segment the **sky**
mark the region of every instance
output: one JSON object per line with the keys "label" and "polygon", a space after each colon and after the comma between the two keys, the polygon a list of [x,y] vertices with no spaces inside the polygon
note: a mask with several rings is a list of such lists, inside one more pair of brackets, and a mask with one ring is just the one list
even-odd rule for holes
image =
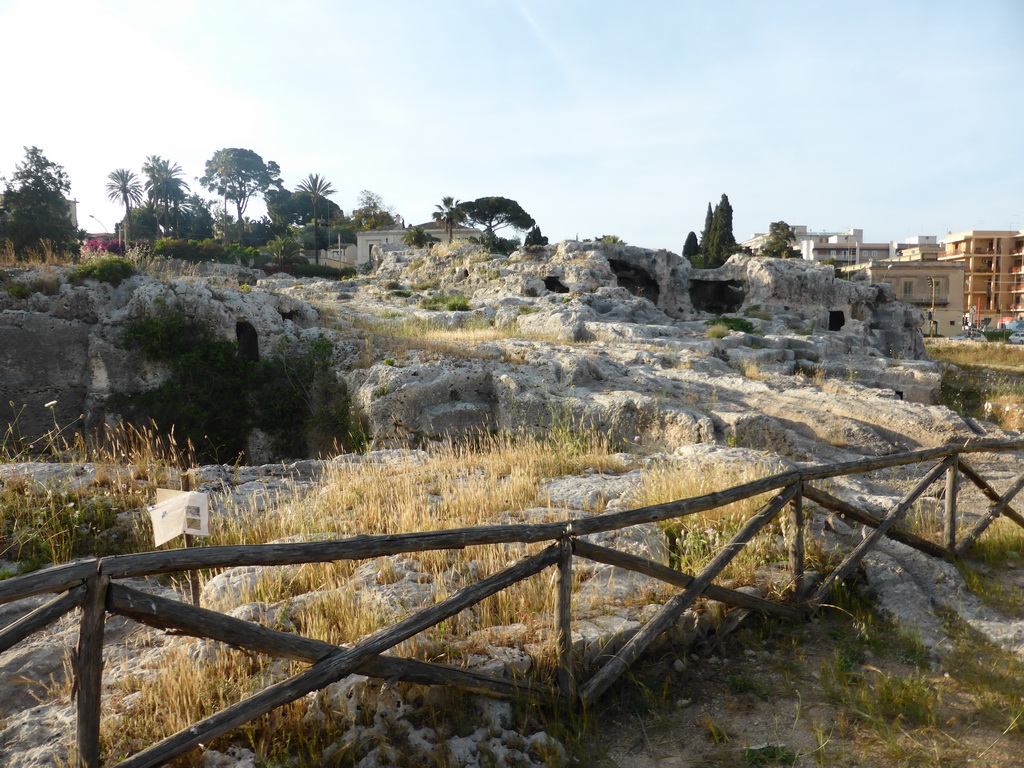
{"label": "sky", "polygon": [[[633,0],[291,0],[176,0],[173,4],[124,0],[0,0],[0,176],[10,177],[31,145],[68,172],[82,228],[111,232],[123,211],[106,197],[107,174],[122,167],[138,173],[150,154],[178,163],[196,192],[207,160],[221,147],[244,147],[278,163],[288,189],[315,172],[331,182],[334,202],[350,212],[364,188],[376,192],[410,224],[428,221],[442,197],[509,196],[528,210],[551,241],[616,234],[630,244],[680,252],[688,232],[702,229],[707,206],[727,194],[734,210],[734,233],[740,241],[780,220],[817,231],[859,228],[870,243],[973,229],[1024,229],[1024,4],[1023,0],[747,1]],[[255,202],[247,213],[257,218],[265,211]]]}

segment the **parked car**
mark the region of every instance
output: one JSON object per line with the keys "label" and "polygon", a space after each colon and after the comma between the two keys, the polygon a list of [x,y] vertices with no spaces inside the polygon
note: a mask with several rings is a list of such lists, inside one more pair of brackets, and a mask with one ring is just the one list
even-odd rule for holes
{"label": "parked car", "polygon": [[1007,339],[1007,343],[1012,344],[1024,344],[1024,332],[1013,332]]}
{"label": "parked car", "polygon": [[964,333],[958,334],[950,337],[950,340],[962,340],[982,342],[987,341],[987,337],[982,333],[978,331],[965,331]]}

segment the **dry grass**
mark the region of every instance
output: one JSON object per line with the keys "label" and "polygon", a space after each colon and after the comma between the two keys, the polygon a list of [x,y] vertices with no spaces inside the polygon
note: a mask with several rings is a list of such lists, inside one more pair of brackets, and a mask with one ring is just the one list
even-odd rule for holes
{"label": "dry grass", "polygon": [[52,245],[49,241],[41,241],[38,247],[31,248],[20,253],[16,253],[11,240],[5,240],[0,248],[0,266],[5,267],[32,268],[43,266],[61,266],[77,263],[77,258],[66,254],[59,253],[53,250]]}
{"label": "dry grass", "polygon": [[33,443],[18,435],[16,423],[10,425],[0,443],[0,463],[40,461],[79,465],[93,463],[96,475],[84,485],[69,474],[67,480],[52,487],[9,478],[0,488],[0,557],[17,562],[23,572],[89,555],[109,555],[144,550],[151,538],[148,518],[136,512],[150,503],[156,486],[177,486],[179,470],[196,464],[190,445],[180,446],[172,435],[164,437],[151,427],[138,428],[127,423],[85,436],[56,425]]}
{"label": "dry grass", "polygon": [[[362,462],[339,464],[323,481],[315,494],[280,508],[275,515],[246,513],[216,517],[209,544],[253,544],[289,538],[305,539],[325,535],[336,538],[360,535],[381,535],[493,524],[502,521],[517,522],[515,511],[547,502],[538,494],[544,479],[580,473],[589,467],[603,472],[624,469],[601,435],[582,435],[556,427],[543,438],[505,435],[481,437],[474,445],[449,444],[434,448],[421,460],[396,468],[393,463]],[[256,599],[271,603],[315,591],[330,603],[330,622],[347,627],[380,628],[377,616],[363,617],[366,608],[351,595],[350,580],[360,563],[344,561],[265,570],[264,578],[249,593],[238,597],[238,603]],[[505,545],[416,553],[409,569],[436,586],[436,599],[441,599],[458,587],[497,572],[523,556],[537,552],[543,545]],[[550,590],[545,579],[524,582],[476,607],[472,624],[495,625],[516,623],[525,615],[550,615]],[[374,583],[384,585],[396,578],[395,568],[408,564],[401,558],[384,559],[370,567]],[[450,636],[458,636],[459,619],[449,621],[444,630]],[[338,642],[337,635],[322,639]]]}
{"label": "dry grass", "polygon": [[[450,241],[434,244],[430,249],[431,256],[439,258],[446,258],[463,248],[471,246],[481,254],[489,257],[490,256],[482,246],[464,239],[455,238]],[[475,252],[472,256],[476,256]]]}
{"label": "dry grass", "polygon": [[[351,324],[368,334],[357,367],[368,367],[379,359],[405,360],[410,350],[421,350],[447,359],[492,358],[497,354],[477,346],[488,341],[519,340],[537,343],[570,345],[576,347],[589,342],[570,342],[551,334],[523,331],[514,323],[500,329],[484,318],[473,318],[453,326],[430,319],[410,317],[400,318],[396,317],[374,320],[354,319]],[[502,362],[525,363],[533,359],[530,353],[520,350],[507,350],[501,353]]]}
{"label": "dry grass", "polygon": [[146,247],[133,246],[126,251],[125,256],[135,267],[138,273],[162,280],[168,281],[181,278],[199,276],[201,264],[173,259],[169,259],[155,255]]}
{"label": "dry grass", "polygon": [[0,464],[30,461],[41,461],[75,463],[92,463],[103,466],[120,467],[133,467],[137,480],[146,477],[152,471],[161,477],[173,469],[186,469],[196,465],[195,451],[190,443],[180,444],[172,433],[164,435],[152,423],[141,427],[128,423],[108,425],[90,433],[75,432],[76,422],[62,426],[55,421],[45,433],[38,435],[26,435],[19,429],[19,411],[0,438]]}
{"label": "dry grass", "polygon": [[[761,494],[723,507],[663,523],[670,550],[670,564],[686,572],[693,573],[702,569],[727,543],[736,532],[771,498],[773,494]],[[654,505],[674,500],[700,496],[759,479],[780,471],[780,467],[768,461],[722,463],[696,468],[689,462],[665,461],[648,471],[639,492],[631,501],[637,506]],[[721,579],[738,585],[759,583],[759,571],[771,563],[785,562],[787,557],[785,546],[787,516],[782,513],[738,553],[723,573]],[[807,568],[815,570],[823,566],[826,556],[813,537],[805,536]],[[769,583],[761,585],[770,588],[775,586]]]}
{"label": "dry grass", "polygon": [[[418,455],[403,467],[372,462],[339,463],[313,495],[281,507],[277,513],[217,517],[209,544],[255,543],[288,537],[341,536],[382,534],[488,524],[508,518],[515,522],[514,511],[540,503],[540,481],[593,468],[599,471],[620,471],[624,468],[599,435],[585,435],[557,427],[542,438],[509,435],[483,436],[472,445],[448,444]],[[533,552],[544,545],[503,545],[470,548],[464,551],[423,552],[405,557],[380,558],[363,564],[346,562],[263,569],[267,576],[240,602],[259,600],[271,604],[302,594],[306,596],[288,614],[302,634],[336,644],[354,641],[396,619],[396,612],[411,613],[417,606],[374,605],[350,582],[355,575],[375,586],[387,586],[412,574],[434,588],[432,600],[439,600]],[[218,652],[214,663],[197,665],[192,657],[199,644],[176,648],[153,674],[127,681],[121,693],[132,696],[131,718],[111,713],[103,726],[107,747],[119,756],[157,739],[243,697],[290,669],[292,665],[258,662],[241,653]],[[458,663],[466,637],[480,627],[526,622],[531,628],[531,639],[551,644],[550,619],[554,614],[553,575],[546,573],[511,587],[401,646],[399,652]],[[278,713],[276,741],[307,746],[323,735],[303,719],[308,702],[302,701]],[[233,739],[257,740],[266,722],[245,726]],[[186,756],[178,764],[197,765],[196,758]]]}
{"label": "dry grass", "polygon": [[753,361],[738,361],[737,367],[741,375],[749,379],[759,381],[766,381],[770,379],[770,374]]}
{"label": "dry grass", "polygon": [[935,360],[954,364],[960,366],[967,366],[1024,368],[1024,346],[1018,346],[997,342],[953,342],[946,340],[926,340],[926,347],[929,354]]}
{"label": "dry grass", "polygon": [[966,558],[957,561],[957,565],[971,592],[988,605],[1006,615],[1024,619],[1024,591],[1019,580],[997,577],[1009,570],[1015,571],[1024,565],[1024,529],[1005,517],[999,517],[975,542]]}
{"label": "dry grass", "polygon": [[986,416],[998,423],[1001,428],[1008,431],[1024,431],[1024,393],[1019,392],[1015,393],[1004,392],[1000,394],[991,395],[986,401],[983,407]]}
{"label": "dry grass", "polygon": [[[625,469],[600,436],[557,426],[542,438],[508,435],[484,436],[471,445],[444,444],[424,454],[413,454],[404,466],[366,461],[337,464],[314,495],[279,508],[278,513],[219,517],[210,544],[253,543],[291,537],[344,536],[430,530],[518,521],[515,511],[545,503],[539,494],[542,480],[579,473],[590,467],[601,472]],[[362,564],[347,562],[264,569],[267,577],[239,601],[259,600],[271,604],[304,594],[288,614],[300,633],[336,644],[353,642],[417,607],[369,601],[353,580],[383,589],[416,573],[415,583],[430,585],[434,601],[501,569],[544,545],[501,545],[382,558]],[[122,694],[132,695],[131,717],[110,716],[104,726],[108,747],[118,755],[161,737],[241,698],[290,669],[292,665],[257,662],[242,654],[221,651],[210,665],[196,665],[187,645],[175,650],[153,675],[126,682]],[[398,652],[457,664],[464,654],[481,650],[467,641],[480,627],[526,624],[526,641],[539,643],[535,664],[544,675],[553,667],[554,570],[515,585],[402,645]],[[778,468],[765,464],[726,467],[713,475],[676,464],[655,467],[631,504],[647,504],[704,493],[768,474]],[[310,701],[304,700],[275,714],[276,741],[307,751],[326,736],[306,718]],[[707,536],[710,547],[719,528],[726,534],[742,523],[764,499],[753,499],[685,521]],[[726,576],[740,580],[752,574],[756,564],[779,555],[771,544],[764,545]],[[257,745],[269,722],[260,721],[235,733],[231,739]],[[189,756],[180,765],[198,765]]]}
{"label": "dry grass", "polygon": [[[217,649],[198,666],[193,654],[201,645],[197,643],[173,647],[162,657],[159,668],[122,681],[114,695],[115,702],[101,722],[101,749],[109,763],[138,751],[256,692],[270,683],[275,676],[297,669],[299,665],[273,662],[264,657],[256,657],[228,649]],[[262,718],[244,725],[232,735],[231,742],[241,740],[245,745],[268,748],[260,734],[270,735],[289,722],[294,732],[301,730],[298,719],[305,706],[302,702],[286,706]],[[173,766],[198,768],[202,763],[202,751],[195,751],[168,764]],[[221,738],[209,746],[224,748],[230,742]],[[310,741],[318,737],[311,729],[305,735]],[[125,710],[124,715],[112,713],[114,707]]]}
{"label": "dry grass", "polygon": [[482,318],[467,320],[454,327],[433,320],[411,317],[393,320],[353,321],[354,326],[375,336],[385,339],[393,339],[416,340],[424,342],[438,341],[450,343],[476,343],[509,337],[509,333],[495,327],[491,322]]}

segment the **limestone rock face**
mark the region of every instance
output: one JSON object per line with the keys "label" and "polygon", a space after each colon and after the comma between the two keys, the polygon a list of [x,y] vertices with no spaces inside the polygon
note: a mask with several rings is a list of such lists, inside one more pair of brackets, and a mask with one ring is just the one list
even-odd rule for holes
{"label": "limestone rock face", "polygon": [[[729,441],[807,458],[834,450],[876,454],[900,446],[931,445],[972,435],[971,427],[945,409],[907,407],[934,403],[942,380],[937,367],[925,358],[917,310],[896,301],[889,289],[838,280],[830,268],[797,260],[765,260],[736,255],[720,268],[700,271],[671,251],[568,240],[553,246],[524,248],[508,256],[487,253],[475,244],[414,250],[397,247],[377,251],[374,277],[341,282],[272,275],[247,292],[212,284],[232,283],[232,274],[166,282],[138,276],[118,286],[60,284],[57,291],[22,299],[0,296],[0,329],[11,342],[0,349],[0,409],[13,400],[22,409],[20,426],[26,434],[85,416],[86,427],[116,418],[109,406],[112,396],[154,387],[166,372],[123,346],[124,329],[131,321],[163,306],[175,307],[260,355],[310,334],[329,334],[341,352],[338,374],[348,388],[357,414],[375,445],[397,447],[485,430],[547,429],[561,424],[600,430],[616,441],[668,446]],[[460,343],[415,342],[395,353],[368,326],[391,322],[424,324],[453,334],[487,326],[491,335]],[[433,311],[426,299],[459,295],[471,305],[469,311]],[[310,302],[329,307],[336,329],[322,329]],[[248,440],[252,456],[269,460],[259,433]],[[742,330],[710,332],[707,323],[721,319]],[[232,284],[257,277],[239,273]]]}
{"label": "limestone rock face", "polygon": [[[347,294],[340,312],[391,314],[453,330],[474,323],[491,323],[498,338],[447,349],[441,359],[425,349],[410,349],[404,359],[351,370],[345,377],[374,439],[387,445],[484,429],[545,429],[561,423],[602,431],[615,440],[673,446],[729,440],[806,459],[834,450],[878,454],[902,446],[931,445],[971,436],[972,428],[946,409],[908,406],[935,402],[942,382],[938,367],[926,359],[918,310],[896,301],[890,289],[838,280],[830,267],[794,260],[769,260],[736,255],[718,269],[698,270],[672,252],[621,245],[567,241],[557,245],[526,248],[507,256],[486,253],[477,246],[381,252],[374,293],[369,286]],[[424,312],[416,294],[462,295],[471,304],[468,312]],[[740,330],[709,333],[708,324],[721,318]],[[380,292],[381,279],[408,298],[388,298]]]}
{"label": "limestone rock face", "polygon": [[[736,255],[718,270],[700,270],[701,276],[714,274],[714,281],[727,281],[735,285],[734,296],[743,293],[742,304],[731,311],[740,311],[752,305],[759,305],[762,311],[770,313],[795,311],[822,330],[855,333],[885,356],[918,359],[926,357],[922,336],[919,331],[921,316],[919,310],[897,301],[891,288],[883,285],[863,285],[836,278],[831,267],[795,259],[761,259]],[[694,291],[691,279],[691,296]]]}
{"label": "limestone rock face", "polygon": [[77,422],[80,417],[87,428],[99,426],[109,418],[108,403],[113,395],[143,391],[160,382],[164,372],[124,345],[124,334],[131,322],[169,307],[201,322],[223,338],[245,340],[258,355],[269,355],[276,346],[319,324],[319,313],[307,304],[281,294],[216,287],[207,280],[191,278],[167,281],[136,275],[117,287],[91,280],[80,286],[61,282],[51,296],[37,291],[25,299],[17,299],[0,290],[0,422],[16,424],[17,433],[30,437]]}

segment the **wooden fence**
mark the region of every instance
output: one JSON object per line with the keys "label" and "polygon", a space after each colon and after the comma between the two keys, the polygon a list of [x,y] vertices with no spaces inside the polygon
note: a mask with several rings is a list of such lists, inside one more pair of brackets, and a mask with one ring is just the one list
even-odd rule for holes
{"label": "wooden fence", "polygon": [[[309,663],[309,668],[209,717],[118,763],[123,768],[157,766],[270,711],[354,673],[426,684],[452,685],[491,695],[528,697],[542,702],[562,701],[581,706],[591,706],[700,595],[742,609],[800,621],[816,612],[827,600],[835,584],[848,576],[883,535],[935,557],[951,560],[964,555],[1000,514],[1024,527],[1024,519],[1010,504],[1024,484],[1023,471],[1001,495],[965,460],[966,455],[1024,450],[1024,440],[973,442],[856,461],[787,471],[703,496],[578,520],[530,525],[504,525],[298,543],[193,548],[106,557],[53,567],[0,582],[0,604],[46,592],[62,594],[0,630],[0,653],[74,609],[81,608],[81,625],[75,665],[77,705],[77,766],[99,767],[103,627],[108,611],[151,626],[221,641],[244,649]],[[494,544],[552,542],[547,548],[345,648],[273,629],[195,606],[146,594],[117,583],[117,579],[240,566],[269,566],[373,558],[399,554]],[[398,644],[550,566],[558,569],[555,627],[558,662],[556,689],[528,680],[513,681],[448,665],[380,655]],[[682,589],[616,653],[609,656],[591,677],[579,686],[572,664],[571,623],[572,565],[574,556],[645,574]],[[770,492],[777,492],[695,576],[638,556],[595,545],[581,537],[647,523],[674,520]],[[785,601],[772,601],[711,583],[749,541],[788,508],[788,568],[792,588]],[[804,595],[803,498],[871,530],[831,573]],[[894,467],[935,462],[913,488],[880,519],[810,484],[814,481]],[[943,542],[933,542],[894,527],[930,485],[945,480]],[[957,490],[961,477],[971,481],[991,502],[990,509],[969,527],[958,525]]]}

